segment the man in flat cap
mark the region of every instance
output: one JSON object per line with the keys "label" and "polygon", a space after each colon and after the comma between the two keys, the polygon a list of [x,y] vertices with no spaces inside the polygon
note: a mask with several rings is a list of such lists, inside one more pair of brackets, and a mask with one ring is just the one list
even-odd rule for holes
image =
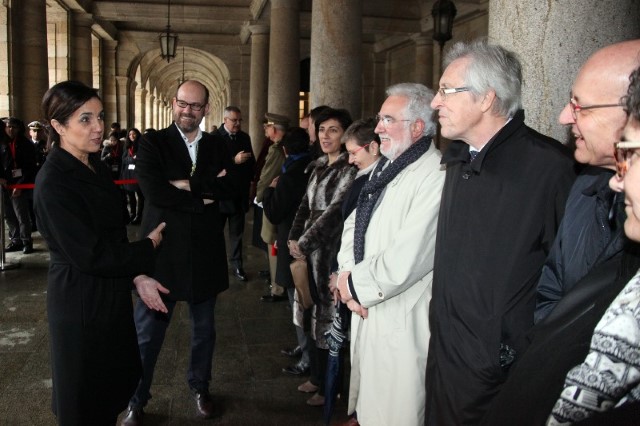
{"label": "man in flat cap", "polygon": [[30,137],[35,149],[36,153],[36,174],[44,162],[46,158],[47,152],[47,138],[45,135],[44,129],[42,125],[39,121],[33,121],[28,124]]}
{"label": "man in flat cap", "polygon": [[[264,190],[270,185],[274,178],[280,175],[282,166],[285,160],[285,156],[280,143],[289,125],[290,121],[287,117],[269,112],[265,114],[266,123],[264,124],[265,130],[265,134],[273,143],[269,148],[265,162],[256,189],[256,203],[262,204]],[[261,300],[265,302],[274,302],[288,300],[283,288],[275,283],[275,275],[277,259],[272,249],[277,237],[277,232],[274,225],[263,214],[261,237],[268,246],[269,267],[271,282],[271,293],[261,297]]]}

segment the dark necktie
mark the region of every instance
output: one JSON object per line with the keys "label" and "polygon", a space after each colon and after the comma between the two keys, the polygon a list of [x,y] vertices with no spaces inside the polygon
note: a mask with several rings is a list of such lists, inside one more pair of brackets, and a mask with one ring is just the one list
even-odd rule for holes
{"label": "dark necktie", "polygon": [[479,153],[480,152],[475,150],[471,150],[469,151],[470,157],[470,162],[473,162],[475,158],[476,158]]}
{"label": "dark necktie", "polygon": [[230,134],[231,141],[234,142],[236,141],[236,134]]}

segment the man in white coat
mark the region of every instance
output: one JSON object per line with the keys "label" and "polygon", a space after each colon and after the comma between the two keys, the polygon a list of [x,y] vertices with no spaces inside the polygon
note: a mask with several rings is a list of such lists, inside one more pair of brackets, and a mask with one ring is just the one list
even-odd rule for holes
{"label": "man in white coat", "polygon": [[429,337],[428,313],[431,291],[436,225],[445,173],[440,164],[441,155],[430,138],[436,131],[430,104],[434,92],[421,84],[403,83],[387,88],[387,98],[380,109],[376,131],[380,135],[382,158],[361,192],[356,210],[346,219],[338,260],[340,269],[337,280],[337,289],[342,300],[353,312],[351,326],[351,375],[348,413],[356,413],[360,425],[423,425],[425,416],[425,374]]}

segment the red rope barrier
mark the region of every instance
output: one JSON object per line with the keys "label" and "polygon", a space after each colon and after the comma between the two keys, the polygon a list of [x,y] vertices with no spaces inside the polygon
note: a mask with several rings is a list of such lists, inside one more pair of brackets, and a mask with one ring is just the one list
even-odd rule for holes
{"label": "red rope barrier", "polygon": [[[5,185],[4,187],[7,189],[32,189],[36,186],[33,184],[15,184],[13,185]],[[122,180],[116,180],[113,182],[117,185],[127,185],[136,184],[138,183],[137,179],[126,179]]]}

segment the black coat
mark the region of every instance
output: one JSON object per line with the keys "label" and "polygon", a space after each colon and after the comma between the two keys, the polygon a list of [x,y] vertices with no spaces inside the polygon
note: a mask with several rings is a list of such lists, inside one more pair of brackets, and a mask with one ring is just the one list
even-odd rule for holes
{"label": "black coat", "polygon": [[[154,277],[171,291],[166,297],[171,300],[183,300],[197,303],[211,298],[228,288],[228,273],[223,229],[224,225],[217,202],[204,206],[203,198],[218,200],[233,198],[235,193],[232,165],[226,147],[219,137],[204,132],[198,146],[195,174],[191,176],[192,163],[186,146],[176,126],[172,126],[144,136],[137,153],[136,168],[140,187],[145,198],[145,206],[141,228],[141,236],[145,236],[162,221],[166,222],[163,241],[158,253]],[[191,191],[182,190],[170,185],[169,180],[190,180]],[[218,179],[217,175],[223,170],[227,170],[227,176]]]}
{"label": "black coat", "polygon": [[571,153],[558,142],[534,131],[524,124],[524,112],[520,111],[492,139],[470,164],[467,143],[453,141],[441,161],[448,165],[439,216],[434,265],[434,277],[430,316],[431,336],[427,371],[428,425],[474,424],[478,422],[507,376],[508,366],[501,367],[501,344],[515,351],[516,361],[526,347],[525,334],[533,325],[536,286],[542,266],[554,240],[575,175]]}
{"label": "black coat", "polygon": [[[124,147],[121,159],[121,164],[120,179],[124,180],[137,179],[137,174],[135,169],[136,165],[136,161],[138,142],[129,142]],[[125,184],[121,186],[126,191],[133,192],[138,190],[139,188],[138,184]]]}
{"label": "black coat", "polygon": [[140,378],[141,366],[132,309],[131,291],[133,275],[152,272],[154,262],[153,243],[148,239],[132,243],[127,242],[127,232],[121,216],[121,195],[111,180],[110,173],[95,154],[90,160],[96,174],[62,148],[54,148],[38,174],[34,194],[34,205],[39,231],[47,242],[50,253],[47,298],[53,384],[52,407],[60,425],[104,424],[105,420],[112,420],[125,408]]}
{"label": "black coat", "polygon": [[[249,197],[250,185],[253,177],[256,162],[253,154],[250,136],[246,133],[242,131],[237,132],[235,142],[233,140],[222,124],[215,133],[223,139],[227,148],[231,161],[234,172],[235,183],[238,189],[236,196],[232,200],[228,200],[221,201],[220,206],[221,211],[226,214],[241,213],[247,212],[249,207]],[[241,151],[252,153],[252,157],[242,164],[235,164],[234,157]]]}
{"label": "black coat", "polygon": [[304,170],[311,161],[311,156],[307,155],[293,162],[280,177],[275,188],[267,187],[263,194],[263,206],[265,215],[277,228],[277,255],[276,282],[283,287],[294,288],[290,267],[293,258],[289,253],[287,242],[290,230],[300,204],[305,192],[310,174]]}
{"label": "black coat", "polygon": [[[610,259],[598,266],[577,283],[558,303],[548,317],[532,329],[528,336],[531,343],[521,360],[515,365],[501,391],[494,400],[483,421],[483,425],[496,426],[522,424],[525,418],[527,425],[533,426],[544,425],[563,388],[568,371],[584,361],[589,349],[594,329],[611,303],[637,271],[640,266],[640,246],[630,242],[622,256]],[[637,424],[637,417],[635,423],[614,423],[605,421],[610,416],[616,416],[612,411],[600,418],[601,423],[594,418],[592,424]],[[636,414],[639,405],[635,405]]]}
{"label": "black coat", "polygon": [[[24,136],[18,136],[15,141],[15,159],[10,148],[10,141],[6,143],[0,143],[0,178],[6,179],[9,184],[14,184],[33,183],[37,169],[36,166],[36,156],[34,144]],[[11,171],[15,169],[20,169],[23,174],[19,177],[13,177]]]}

